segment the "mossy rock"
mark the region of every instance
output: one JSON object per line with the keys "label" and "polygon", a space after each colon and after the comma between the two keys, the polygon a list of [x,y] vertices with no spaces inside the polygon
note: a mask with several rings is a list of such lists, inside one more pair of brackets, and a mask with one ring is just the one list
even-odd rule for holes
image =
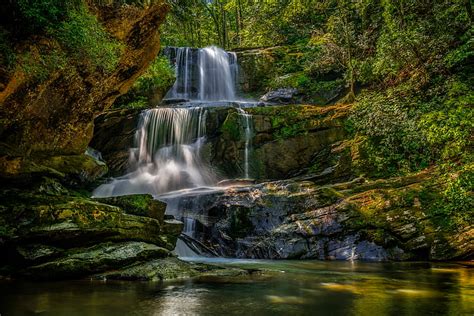
{"label": "mossy rock", "polygon": [[163,225],[164,220],[164,216],[166,209],[166,203],[159,201],[155,199],[150,195],[144,194],[138,194],[136,195],[132,195],[116,197],[106,198],[96,198],[94,199],[104,204],[113,205],[119,207],[129,214],[148,217],[156,219]]}
{"label": "mossy rock", "polygon": [[59,156],[46,157],[32,157],[28,158],[20,157],[7,157],[9,156],[0,157],[0,167],[1,165],[0,178],[27,183],[32,179],[46,177],[59,179],[65,183],[74,184],[81,184],[93,182],[107,173],[107,166],[103,163],[85,154],[81,155]]}
{"label": "mossy rock", "polygon": [[38,279],[58,279],[80,277],[104,271],[116,269],[136,261],[145,261],[156,258],[162,258],[169,255],[169,251],[158,246],[141,242],[125,242],[121,243],[104,243],[88,248],[82,248],[69,250],[64,257],[35,266],[30,267],[21,274]]}

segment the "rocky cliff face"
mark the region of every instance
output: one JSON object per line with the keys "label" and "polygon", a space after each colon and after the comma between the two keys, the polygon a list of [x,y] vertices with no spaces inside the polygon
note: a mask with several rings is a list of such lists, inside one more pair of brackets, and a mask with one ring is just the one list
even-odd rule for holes
{"label": "rocky cliff face", "polygon": [[[160,47],[158,30],[168,10],[168,6],[163,2],[155,1],[153,5],[143,8],[132,6],[97,5],[95,1],[88,1],[87,10],[97,16],[99,22],[110,36],[120,44],[122,48],[117,67],[110,72],[91,71],[79,63],[70,62],[64,67],[51,72],[40,83],[30,80],[20,61],[10,72],[1,71],[0,82],[0,155],[1,175],[8,177],[31,173],[31,164],[41,165],[40,158],[69,155],[83,155],[93,135],[94,118],[110,106],[116,98],[127,91],[133,83],[158,54]],[[26,53],[34,59],[37,54],[54,49],[62,51],[55,39],[40,37],[26,39],[14,47],[18,55]]]}
{"label": "rocky cliff face", "polygon": [[[304,174],[320,172],[327,168],[337,166],[338,172],[334,179],[347,177],[350,173],[350,152],[342,144],[346,134],[343,123],[349,107],[343,106],[322,107],[296,105],[249,108],[245,110],[251,115],[252,132],[249,144],[249,176],[258,180],[271,179],[283,179]],[[243,163],[245,147],[245,124],[240,113],[234,107],[208,108],[207,117],[207,144],[204,149],[205,157],[209,162],[224,178],[243,178]],[[129,153],[129,148],[133,146],[136,127],[140,110],[118,110],[105,113],[97,118],[95,131],[91,146],[101,152],[110,169],[110,175],[122,175],[126,172]]]}
{"label": "rocky cliff face", "polygon": [[[170,254],[182,229],[182,222],[164,218],[165,204],[154,200],[149,196],[132,196],[113,199],[90,199],[84,187],[108,172],[106,165],[90,155],[84,154],[92,136],[95,117],[111,106],[115,99],[127,90],[158,54],[160,47],[158,30],[169,7],[164,2],[154,1],[152,5],[143,8],[130,5],[97,5],[98,1],[85,1],[88,12],[96,16],[101,26],[122,48],[117,67],[109,72],[91,69],[71,59],[69,64],[59,67],[40,80],[34,80],[25,73],[25,66],[21,60],[10,70],[0,69],[0,250],[0,277],[26,277],[32,279],[66,279],[86,277],[154,280],[195,275],[199,271],[175,258]],[[34,59],[53,50],[57,53],[65,53],[55,39],[37,35],[31,38],[25,38],[13,48],[18,56],[29,55]],[[2,3],[0,13],[4,13]]]}
{"label": "rocky cliff face", "polygon": [[[278,181],[247,187],[236,188],[207,195],[191,196],[182,199],[176,209],[197,219],[196,238],[208,248],[222,256],[244,258],[346,260],[440,260],[469,259],[474,256],[474,228],[467,222],[460,222],[453,225],[446,225],[447,220],[430,208],[434,196],[441,193],[435,188],[442,186],[428,171],[416,175],[388,180],[368,181],[361,179],[329,185],[317,185],[312,181]],[[427,196],[428,189],[431,196]]]}

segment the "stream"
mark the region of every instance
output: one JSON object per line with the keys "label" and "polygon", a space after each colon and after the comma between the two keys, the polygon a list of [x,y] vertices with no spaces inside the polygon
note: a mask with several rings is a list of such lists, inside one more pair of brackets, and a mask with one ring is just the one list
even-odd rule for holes
{"label": "stream", "polygon": [[421,263],[388,263],[244,260],[226,259],[194,259],[203,262],[250,269],[262,269],[264,272],[238,277],[200,277],[192,279],[162,282],[124,282],[74,281],[47,283],[0,282],[0,314],[5,315],[193,315],[399,315],[472,315],[474,311],[474,270],[455,264]]}

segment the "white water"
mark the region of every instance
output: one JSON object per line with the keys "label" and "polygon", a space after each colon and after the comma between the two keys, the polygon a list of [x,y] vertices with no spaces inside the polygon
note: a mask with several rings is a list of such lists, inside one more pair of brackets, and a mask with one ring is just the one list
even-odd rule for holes
{"label": "white water", "polygon": [[199,101],[236,101],[236,85],[238,74],[237,58],[235,53],[227,52],[217,47],[213,46],[200,49],[195,49],[186,47],[180,48],[168,48],[165,52],[169,58],[174,59],[176,72],[176,82],[164,99],[181,99]]}
{"label": "white water", "polygon": [[[251,148],[252,126],[252,116],[240,108],[255,104],[237,101],[236,96],[236,84],[238,75],[237,58],[235,53],[229,53],[214,46],[202,49],[182,48],[169,49],[167,54],[170,59],[175,61],[177,81],[164,99],[190,100],[180,103],[180,107],[160,107],[142,112],[135,137],[135,147],[130,149],[129,173],[100,186],[92,193],[96,197],[104,197],[134,194],[150,194],[168,203],[167,213],[184,222],[183,234],[193,239],[198,239],[197,226],[207,222],[207,216],[199,212],[198,198],[195,199],[196,207],[191,207],[189,212],[183,212],[179,205],[182,195],[190,192],[222,190],[222,188],[216,188],[218,180],[213,170],[202,157],[201,152],[206,140],[206,122],[207,106],[236,106],[240,116],[245,144],[243,159],[243,177],[249,179],[249,157]],[[182,238],[177,243],[176,252],[181,256],[197,256],[196,252],[188,247]]]}
{"label": "white water", "polygon": [[129,163],[131,172],[97,188],[93,194],[97,197],[115,196],[131,194],[141,194],[145,193],[156,195],[186,188],[203,187],[213,185],[217,180],[212,170],[201,158],[201,150],[205,140],[205,133],[206,111],[201,108],[157,108],[144,111],[141,115],[135,138],[136,147],[131,149]]}
{"label": "white water", "polygon": [[252,135],[252,124],[251,126],[252,119],[252,115],[247,113],[242,108],[238,108],[239,113],[242,118],[243,118],[244,136],[245,145],[244,152],[244,177],[245,179],[249,179],[249,161],[250,143]]}

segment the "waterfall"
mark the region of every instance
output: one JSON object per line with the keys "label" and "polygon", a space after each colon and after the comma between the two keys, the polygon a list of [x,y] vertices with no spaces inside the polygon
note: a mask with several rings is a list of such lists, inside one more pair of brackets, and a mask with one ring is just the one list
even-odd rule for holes
{"label": "waterfall", "polygon": [[[202,150],[206,140],[206,123],[207,111],[205,106],[239,106],[237,110],[241,119],[241,123],[245,145],[243,156],[243,176],[249,179],[249,158],[253,133],[252,126],[252,116],[239,107],[244,106],[245,101],[236,101],[236,83],[238,79],[237,57],[235,53],[229,53],[216,47],[208,47],[203,49],[183,48],[166,48],[165,53],[176,66],[176,81],[164,99],[181,101],[177,107],[161,107],[143,111],[140,116],[135,137],[134,147],[130,149],[129,173],[100,186],[92,193],[96,197],[104,197],[134,194],[151,194],[167,203],[166,213],[184,222],[184,230],[177,243],[176,252],[181,256],[195,256],[200,255],[217,256],[214,252],[198,241],[201,229],[209,220],[206,214],[199,213],[202,208],[197,197],[204,192],[223,189],[214,187],[218,182],[215,173],[202,157]],[[184,212],[180,200],[187,191],[196,194],[195,205]]]}
{"label": "waterfall", "polygon": [[227,52],[217,47],[213,46],[208,48],[196,49],[187,47],[179,48],[167,48],[164,52],[175,65],[176,77],[177,78],[173,86],[164,99],[179,99],[199,101],[234,101],[236,98],[236,86],[238,75],[238,67],[236,54]]}
{"label": "waterfall", "polygon": [[244,139],[245,143],[244,152],[244,177],[245,179],[249,179],[249,156],[251,143],[252,133],[252,115],[247,113],[246,111],[241,108],[238,108],[239,115],[241,116],[244,130]]}
{"label": "waterfall", "polygon": [[201,150],[205,140],[205,134],[206,110],[202,108],[156,108],[142,112],[135,137],[136,147],[130,150],[130,173],[101,186],[94,191],[94,196],[114,196],[130,194],[146,193],[156,195],[181,189],[208,186],[214,184],[216,180],[213,172],[201,158]]}

